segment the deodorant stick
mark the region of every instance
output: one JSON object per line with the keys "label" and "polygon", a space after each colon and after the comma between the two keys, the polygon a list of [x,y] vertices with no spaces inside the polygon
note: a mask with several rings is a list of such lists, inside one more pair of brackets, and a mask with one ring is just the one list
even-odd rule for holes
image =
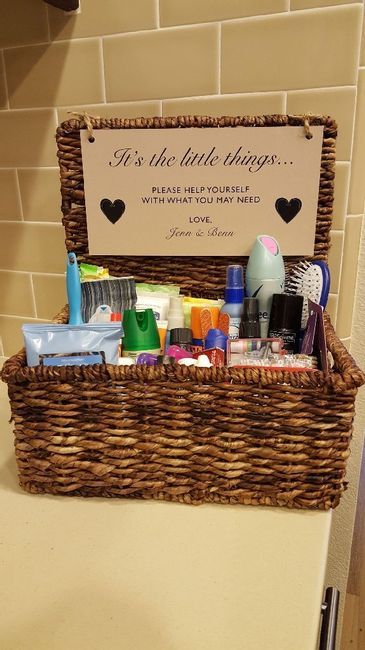
{"label": "deodorant stick", "polygon": [[272,237],[267,235],[261,235],[257,237],[247,264],[246,277],[246,289],[248,296],[257,298],[259,302],[259,317],[261,338],[267,338],[271,306],[273,294],[283,293],[284,289],[285,272],[283,259],[278,242]]}

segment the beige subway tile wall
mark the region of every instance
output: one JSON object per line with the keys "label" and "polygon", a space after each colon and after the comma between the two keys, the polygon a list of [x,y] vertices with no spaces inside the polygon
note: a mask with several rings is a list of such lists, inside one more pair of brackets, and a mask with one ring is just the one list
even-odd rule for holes
{"label": "beige subway tile wall", "polygon": [[21,219],[22,212],[19,193],[17,175],[17,169],[0,169],[0,195],[1,199],[0,204],[0,220],[16,220]]}
{"label": "beige subway tile wall", "polygon": [[348,209],[350,214],[358,214],[363,213],[365,192],[364,172],[365,158],[365,68],[360,68],[358,77],[357,96],[355,131],[352,160],[352,168],[350,186],[349,204]]}
{"label": "beige subway tile wall", "polygon": [[300,13],[294,12],[251,20],[222,23],[221,62],[221,85],[223,93],[269,91],[285,89],[300,89],[333,86],[354,85],[356,82],[362,11],[361,6],[356,4],[327,9],[313,10]]}
{"label": "beige subway tile wall", "polygon": [[158,30],[115,37],[104,37],[104,58],[107,101],[151,99],[192,95],[206,95],[218,92],[218,41],[219,31],[216,25],[172,29]]}
{"label": "beige subway tile wall", "polygon": [[70,106],[63,108],[59,108],[57,112],[59,122],[72,119],[75,117],[72,113],[86,111],[91,115],[95,117],[100,117],[111,118],[116,116],[124,118],[131,118],[143,116],[146,117],[153,117],[160,114],[161,108],[161,101],[141,101],[139,102],[107,103],[101,104],[89,105],[85,103],[78,106]]}
{"label": "beige subway tile wall", "polygon": [[354,115],[355,111],[356,91],[356,86],[348,86],[340,88],[331,88],[299,91],[295,92],[289,92],[287,99],[287,112],[293,114],[314,113],[335,116],[338,127],[338,137],[336,143],[336,159],[342,161],[350,160],[352,144]]}
{"label": "beige subway tile wall", "polygon": [[1,5],[0,36],[0,48],[4,48],[12,46],[27,44],[44,42],[48,40],[48,31],[47,9],[44,3],[25,0],[2,0]]}
{"label": "beige subway tile wall", "polygon": [[162,112],[164,116],[174,116],[188,114],[202,114],[215,116],[228,115],[247,115],[279,113],[284,112],[286,96],[282,91],[281,93],[271,93],[232,95],[228,95],[175,99],[163,101]]}
{"label": "beige subway tile wall", "polygon": [[10,110],[0,111],[0,167],[57,166],[57,160],[54,137],[56,125],[56,115],[53,109],[38,109],[36,110]]}
{"label": "beige subway tile wall", "polygon": [[55,168],[29,168],[19,169],[18,172],[20,195],[22,203],[23,215],[24,220],[31,221],[59,222],[62,218],[61,207],[60,178],[59,167]]}
{"label": "beige subway tile wall", "polygon": [[353,310],[353,303],[356,285],[357,269],[357,264],[359,252],[359,246],[362,223],[362,215],[348,216],[346,220],[344,247],[344,252],[341,277],[340,282],[339,309],[339,315],[337,325],[338,335],[342,338],[349,337],[351,333]]}
{"label": "beige subway tile wall", "polygon": [[50,319],[54,317],[67,302],[66,294],[65,279],[65,275],[37,274],[32,274],[34,293],[37,312],[37,317],[45,319]]}
{"label": "beige subway tile wall", "polygon": [[137,31],[141,30],[154,29],[157,25],[156,0],[138,0],[134,2],[121,2],[121,0],[104,0],[101,5],[99,0],[85,0],[80,13],[69,15],[51,6],[48,8],[50,25],[51,39],[71,39],[75,38]]}
{"label": "beige subway tile wall", "polygon": [[11,108],[15,108],[68,105],[84,102],[93,103],[103,101],[102,77],[99,39],[83,39],[74,41],[16,48],[5,50],[5,66],[9,97],[9,104]]}
{"label": "beige subway tile wall", "polygon": [[350,171],[350,163],[346,162],[337,162],[335,166],[335,184],[334,193],[333,216],[333,230],[343,230],[346,216],[349,189]]}
{"label": "beige subway tile wall", "polygon": [[[362,172],[365,163],[364,128],[364,71],[360,67],[355,139],[353,133],[362,22],[362,3],[333,0],[204,0],[200,2],[169,0],[108,0],[100,6],[99,0],[83,0],[80,13],[69,15],[42,2],[33,2],[29,12],[29,0],[3,0],[0,28],[0,226],[1,282],[19,296],[20,308],[13,296],[0,304],[1,323],[6,353],[14,352],[20,340],[15,331],[16,320],[9,326],[9,319],[23,317],[49,318],[65,300],[64,277],[64,237],[61,225],[59,181],[54,135],[57,121],[73,119],[69,112],[85,110],[96,116],[130,117],[187,114],[265,114],[287,112],[322,112],[336,117],[339,127],[337,154],[333,246],[329,257],[333,279],[329,310],[333,319],[341,319],[342,309],[347,309],[346,337],[348,333],[348,299],[352,300],[353,290],[344,298],[345,282],[341,280],[341,267],[353,285],[357,262],[346,243],[359,237],[359,228],[348,229],[347,215],[362,215],[364,195]],[[362,43],[360,65],[365,63],[365,47]],[[25,292],[31,285],[32,299],[25,300]]]}
{"label": "beige subway tile wall", "polygon": [[288,4],[287,0],[259,0],[226,0],[188,0],[160,0],[160,16],[161,26],[165,26],[225,20],[232,18],[239,18],[264,14],[271,14],[286,11]]}

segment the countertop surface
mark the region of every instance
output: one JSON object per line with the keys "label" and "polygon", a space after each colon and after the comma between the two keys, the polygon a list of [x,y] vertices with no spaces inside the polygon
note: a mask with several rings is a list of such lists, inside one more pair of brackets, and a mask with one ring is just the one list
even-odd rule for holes
{"label": "countertop surface", "polygon": [[8,405],[5,387],[1,382],[0,393],[1,442],[0,447],[0,581],[0,649],[9,650],[314,650],[316,646],[331,518],[330,512],[292,511],[280,508],[205,505],[196,507],[162,502],[41,496],[25,494],[18,486]]}

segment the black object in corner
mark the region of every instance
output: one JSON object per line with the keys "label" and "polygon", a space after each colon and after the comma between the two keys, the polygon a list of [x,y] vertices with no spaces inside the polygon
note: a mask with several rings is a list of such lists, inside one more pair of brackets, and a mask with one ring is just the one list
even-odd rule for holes
{"label": "black object in corner", "polygon": [[322,606],[322,622],[320,638],[319,650],[335,650],[337,623],[339,603],[339,591],[333,587],[327,587],[325,594],[325,600]]}
{"label": "black object in corner", "polygon": [[64,11],[73,11],[78,9],[79,7],[79,0],[45,0],[45,2],[51,5]]}

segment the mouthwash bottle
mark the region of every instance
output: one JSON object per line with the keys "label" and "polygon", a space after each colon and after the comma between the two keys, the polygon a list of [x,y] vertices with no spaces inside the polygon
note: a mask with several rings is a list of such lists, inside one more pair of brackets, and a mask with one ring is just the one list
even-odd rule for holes
{"label": "mouthwash bottle", "polygon": [[234,339],[239,338],[239,330],[241,318],[243,311],[244,288],[243,281],[243,267],[240,265],[229,265],[227,268],[226,282],[225,297],[224,295],[225,302],[220,311],[229,315],[229,338]]}

